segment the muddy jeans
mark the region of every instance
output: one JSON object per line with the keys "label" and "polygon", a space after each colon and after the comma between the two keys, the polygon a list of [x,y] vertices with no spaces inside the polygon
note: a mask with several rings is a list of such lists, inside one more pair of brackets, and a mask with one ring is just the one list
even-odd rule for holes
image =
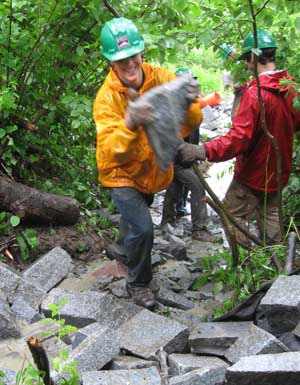
{"label": "muddy jeans", "polygon": [[184,168],[180,165],[174,164],[174,177],[173,181],[166,191],[165,194],[163,206],[161,226],[167,223],[174,224],[176,220],[176,206],[179,194],[182,190],[182,184],[186,185],[191,192],[191,209],[192,231],[200,230],[206,227],[207,215],[207,210],[206,203],[202,200],[205,196],[205,190],[192,168]]}
{"label": "muddy jeans", "polygon": [[[267,244],[279,243],[282,239],[280,229],[277,199],[277,193],[266,193],[251,189],[233,180],[230,185],[223,201],[226,207],[236,220],[247,228],[251,220],[256,219],[260,237]],[[242,233],[233,226],[230,226],[230,231],[233,232],[238,243],[247,248],[251,246],[250,240]]]}
{"label": "muddy jeans", "polygon": [[124,252],[127,258],[126,262],[128,269],[128,273],[127,282],[132,286],[145,286],[149,284],[152,279],[151,254],[153,243],[154,233],[153,224],[149,208],[153,201],[153,194],[144,194],[133,188],[125,187],[119,188],[111,188],[110,191],[111,196],[121,216],[119,230],[119,238],[117,242]]}

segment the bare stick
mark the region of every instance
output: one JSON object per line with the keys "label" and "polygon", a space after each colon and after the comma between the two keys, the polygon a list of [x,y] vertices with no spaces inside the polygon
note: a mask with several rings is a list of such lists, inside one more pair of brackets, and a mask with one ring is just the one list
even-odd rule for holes
{"label": "bare stick", "polygon": [[249,232],[246,228],[239,223],[237,221],[225,207],[216,195],[212,190],[206,181],[196,164],[193,164],[193,169],[198,177],[200,181],[212,199],[215,204],[219,207],[226,216],[231,223],[235,226],[244,234],[256,244],[262,246],[263,242],[257,237]]}
{"label": "bare stick", "polygon": [[[258,91],[258,99],[260,110],[260,117],[264,133],[271,143],[273,147],[276,157],[277,181],[277,192],[278,210],[280,230],[282,235],[284,234],[283,228],[282,199],[282,177],[281,154],[278,145],[275,139],[268,130],[266,122],[264,105],[263,103],[261,91],[260,81],[257,69],[258,58],[256,54],[254,56],[254,74],[257,85]],[[252,0],[248,0],[251,13],[253,21],[253,33],[255,45],[255,48],[258,48],[257,30],[256,19],[256,15],[254,9]]]}
{"label": "bare stick", "polygon": [[44,373],[46,375],[40,375],[43,379],[44,385],[55,385],[52,380],[50,376],[50,370],[49,361],[46,353],[44,349],[44,348],[39,340],[33,337],[28,338],[26,341],[32,356],[35,364],[38,370]]}
{"label": "bare stick", "polygon": [[157,358],[159,362],[160,368],[161,381],[161,385],[169,385],[168,367],[167,363],[167,359],[168,355],[167,354],[163,349],[162,346],[156,353]]}
{"label": "bare stick", "polygon": [[286,260],[285,271],[288,275],[289,274],[293,271],[293,267],[295,255],[296,236],[296,233],[294,232],[290,232],[288,242],[288,252]]}
{"label": "bare stick", "polygon": [[238,247],[235,235],[231,232],[229,222],[226,216],[222,210],[208,197],[206,197],[205,200],[217,213],[220,217],[224,227],[225,232],[227,236],[229,244],[230,244],[232,255],[232,266],[234,267],[238,266],[239,260],[239,254]]}

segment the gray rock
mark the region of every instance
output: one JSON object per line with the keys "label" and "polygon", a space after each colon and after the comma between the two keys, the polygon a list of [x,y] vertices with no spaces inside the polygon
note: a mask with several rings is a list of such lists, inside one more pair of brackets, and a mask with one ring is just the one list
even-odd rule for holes
{"label": "gray rock", "polygon": [[113,281],[107,286],[107,290],[109,290],[115,297],[120,298],[130,298],[126,289],[126,284],[125,279],[119,279],[121,280]]}
{"label": "gray rock", "polygon": [[189,333],[188,328],[177,322],[149,311],[145,309],[121,326],[120,331],[121,348],[139,357],[147,359],[156,359],[155,353],[162,347],[167,353],[183,352],[186,350]]}
{"label": "gray rock", "polygon": [[14,296],[15,291],[21,280],[21,275],[16,271],[12,269],[8,266],[1,262],[0,263],[0,288],[2,293],[1,295],[6,297],[7,298],[9,302],[13,302]]}
{"label": "gray rock", "polygon": [[146,360],[132,356],[126,356],[122,355],[113,359],[111,365],[111,369],[114,370],[124,370],[143,369],[153,367],[153,366],[158,368],[159,370],[159,365],[157,361]]}
{"label": "gray rock", "polygon": [[58,357],[60,352],[63,351],[67,352],[70,356],[71,351],[71,347],[65,344],[62,339],[59,338],[55,336],[52,337],[44,338],[43,342],[43,346],[46,352],[47,352],[48,360],[49,358],[50,369],[53,370],[52,360],[57,357]]}
{"label": "gray rock", "polygon": [[286,332],[288,333],[284,333],[280,336],[278,338],[288,349],[290,351],[300,351],[300,338],[295,335],[291,332]]}
{"label": "gray rock", "polygon": [[180,309],[172,308],[165,308],[161,310],[161,313],[164,314],[169,318],[174,320],[188,327],[189,331],[191,332],[204,320],[199,317],[195,315],[189,313]]}
{"label": "gray rock", "polygon": [[171,235],[169,238],[169,248],[168,246],[167,252],[173,256],[176,260],[181,261],[188,260],[187,255],[187,251],[185,243],[177,237]]}
{"label": "gray rock", "polygon": [[15,301],[13,303],[11,307],[12,312],[14,313],[17,319],[24,320],[28,322],[29,323],[33,323],[38,321],[42,319],[43,315],[41,314],[29,304],[21,297],[17,297]]}
{"label": "gray rock", "polygon": [[47,317],[51,316],[51,312],[48,307],[51,304],[57,304],[62,300],[66,299],[67,301],[63,306],[60,312],[61,318],[65,319],[66,323],[80,328],[97,321],[101,321],[102,313],[104,314],[109,311],[112,300],[111,296],[106,293],[100,293],[93,291],[75,292],[60,288],[56,288],[51,290],[45,299],[42,303],[41,309]]}
{"label": "gray rock", "polygon": [[7,298],[9,303],[13,303],[18,297],[23,299],[30,305],[35,309],[37,309],[45,295],[45,291],[40,287],[36,285],[32,282],[23,278],[18,272],[12,269],[8,266],[0,262],[0,285],[1,295]]}
{"label": "gray rock", "polygon": [[194,329],[189,338],[189,343],[192,353],[205,354],[210,354],[219,356],[223,356],[229,347],[241,336],[245,335],[249,329],[253,322],[211,322],[205,323],[201,323]]}
{"label": "gray rock", "polygon": [[223,385],[225,378],[226,367],[218,367],[211,369],[204,369],[206,368],[197,369],[183,375],[177,376],[170,379],[170,385]]}
{"label": "gray rock", "polygon": [[152,122],[144,122],[143,126],[152,148],[155,154],[158,165],[161,170],[166,171],[174,160],[179,144],[182,143],[179,133],[182,124],[185,118],[190,102],[188,95],[190,86],[193,85],[197,86],[197,82],[189,75],[183,75],[175,79],[170,82],[151,89],[142,95],[135,101],[131,103],[130,113],[134,115],[138,111],[141,104],[145,103],[150,104],[153,108],[154,114]]}
{"label": "gray rock", "polygon": [[251,355],[267,354],[280,353],[289,351],[289,349],[280,341],[275,337],[269,333],[261,329],[254,325],[252,325],[247,333],[242,336],[229,348],[225,354],[225,357],[229,362],[233,363],[237,362],[240,358]]}
{"label": "gray rock", "polygon": [[[7,296],[1,288],[0,291],[0,300],[4,301],[2,302],[7,302]],[[0,268],[1,270],[1,266]]]}
{"label": "gray rock", "polygon": [[181,295],[177,294],[171,290],[165,289],[166,288],[161,288],[158,294],[157,298],[159,302],[166,306],[168,306],[178,308],[184,310],[192,309],[194,307],[194,303],[185,297]]}
{"label": "gray rock", "polygon": [[117,329],[120,327],[131,318],[143,310],[143,307],[138,306],[131,302],[123,302],[119,301],[119,302],[114,299],[112,299],[108,307],[104,312],[103,310],[99,316],[98,315],[98,320],[101,324],[110,328]]}
{"label": "gray rock", "polygon": [[152,368],[133,370],[111,370],[109,371],[105,370],[101,371],[87,372],[82,374],[82,385],[161,385],[161,379],[158,371],[156,367],[150,367]]}
{"label": "gray rock", "polygon": [[2,380],[3,384],[4,385],[14,385],[16,382],[16,378],[17,372],[8,369],[4,369],[0,367],[0,371],[3,372],[4,376],[1,378],[0,376],[0,383]]}
{"label": "gray rock", "polygon": [[20,329],[16,321],[14,313],[10,310],[9,305],[4,302],[0,300],[0,339],[4,339],[10,337],[19,337],[20,335]]}
{"label": "gray rock", "polygon": [[169,375],[174,376],[182,375],[189,372],[193,370],[200,369],[210,370],[220,368],[224,368],[224,372],[227,367],[229,366],[226,362],[221,359],[216,357],[206,356],[199,356],[191,354],[172,354],[168,356],[169,370]]}
{"label": "gray rock", "polygon": [[206,106],[202,108],[203,118],[203,123],[211,122],[216,120],[217,118],[217,116],[213,108],[209,106]]}
{"label": "gray rock", "polygon": [[181,261],[177,261],[171,260],[173,261],[168,261],[165,265],[161,266],[160,270],[160,274],[166,276],[170,279],[176,282],[183,281],[181,280],[186,279],[192,282],[194,278],[194,276],[189,271],[187,267],[189,265],[185,262]]}
{"label": "gray rock", "polygon": [[299,322],[292,332],[293,332],[294,335],[300,338],[300,322]]}
{"label": "gray rock", "polygon": [[22,279],[21,279],[15,291],[13,300],[11,301],[12,303],[16,300],[22,300],[28,303],[28,305],[32,307],[33,309],[38,310],[40,305],[42,301],[45,297],[46,293],[43,289],[32,282],[28,280]]}
{"label": "gray rock", "polygon": [[[269,332],[275,335],[279,335],[285,332],[292,331],[297,325],[300,320],[300,276],[295,275],[293,276],[280,276],[274,283],[260,302],[259,309],[265,316],[267,323],[269,326]],[[259,322],[257,326],[261,326]]]}
{"label": "gray rock", "polygon": [[59,247],[55,247],[55,248],[34,262],[28,269],[23,272],[23,277],[30,280],[38,286],[42,287],[47,292],[55,286],[72,270],[73,266],[72,260],[70,256],[66,251]]}
{"label": "gray rock", "polygon": [[226,376],[226,385],[263,385],[261,384],[270,385],[295,385],[300,383],[300,352],[288,352],[290,353],[272,354],[268,354],[257,356],[250,356],[242,358],[234,365],[227,369]]}
{"label": "gray rock", "polygon": [[94,333],[88,335],[71,353],[68,361],[77,361],[78,369],[81,373],[86,371],[99,370],[116,356],[120,353],[120,348],[119,339],[117,333],[113,330],[105,329],[94,330]]}
{"label": "gray rock", "polygon": [[87,338],[92,335],[97,334],[101,334],[108,329],[107,328],[107,327],[97,322],[94,322],[80,329],[76,332],[72,342],[72,349],[76,348],[77,346]]}
{"label": "gray rock", "polygon": [[25,340],[29,338],[29,337],[33,337],[42,341],[41,342],[45,341],[44,340],[49,338],[49,336],[57,336],[59,332],[60,327],[59,324],[53,321],[45,322],[45,320],[40,320],[30,325],[26,329],[23,334],[24,334],[24,338]]}
{"label": "gray rock", "polygon": [[157,265],[159,265],[164,262],[163,256],[159,253],[156,253],[151,255],[151,263],[153,267]]}

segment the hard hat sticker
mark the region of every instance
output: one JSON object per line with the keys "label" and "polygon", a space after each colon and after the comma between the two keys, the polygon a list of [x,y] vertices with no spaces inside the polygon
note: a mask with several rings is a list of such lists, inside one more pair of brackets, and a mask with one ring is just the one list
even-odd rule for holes
{"label": "hard hat sticker", "polygon": [[123,36],[117,38],[116,41],[117,45],[119,50],[121,50],[130,46],[129,40],[127,35],[123,35]]}

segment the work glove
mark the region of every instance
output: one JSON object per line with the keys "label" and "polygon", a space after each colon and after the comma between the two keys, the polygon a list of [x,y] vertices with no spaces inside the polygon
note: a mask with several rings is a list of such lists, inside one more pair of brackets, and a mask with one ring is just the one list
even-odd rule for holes
{"label": "work glove", "polygon": [[149,123],[153,122],[154,118],[154,111],[152,105],[146,102],[145,101],[141,102],[137,100],[137,93],[132,89],[129,90],[130,100],[127,107],[125,115],[125,124],[130,130],[134,131],[140,126]]}
{"label": "work glove", "polygon": [[197,160],[201,160],[202,161],[206,159],[206,152],[205,148],[203,144],[197,145],[192,144],[188,143],[184,143],[179,146],[178,151],[178,159],[180,159],[180,163],[184,166],[186,164],[191,164],[191,162],[193,162]]}

